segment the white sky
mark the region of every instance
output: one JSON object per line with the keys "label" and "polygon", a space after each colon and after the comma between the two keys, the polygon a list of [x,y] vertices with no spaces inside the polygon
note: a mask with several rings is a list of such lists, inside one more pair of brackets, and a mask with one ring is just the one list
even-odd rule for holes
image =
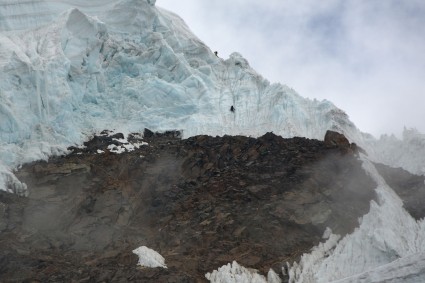
{"label": "white sky", "polygon": [[244,0],[157,0],[156,5],[180,15],[196,35],[221,57],[225,59],[234,51],[241,53],[259,73],[272,82],[280,82],[293,88],[301,95],[305,97],[329,100],[348,114],[353,122],[363,131],[371,133],[377,137],[384,133],[394,133],[400,137],[404,125],[409,128],[414,127],[425,134],[425,0],[272,0],[266,1]]}

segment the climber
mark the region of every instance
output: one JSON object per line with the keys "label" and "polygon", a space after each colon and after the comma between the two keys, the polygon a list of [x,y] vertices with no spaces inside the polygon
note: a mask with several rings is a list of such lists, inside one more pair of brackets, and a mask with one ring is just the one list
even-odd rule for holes
{"label": "climber", "polygon": [[218,51],[214,51],[214,53],[218,58]]}
{"label": "climber", "polygon": [[233,105],[232,105],[230,109],[231,112],[235,112],[235,109]]}

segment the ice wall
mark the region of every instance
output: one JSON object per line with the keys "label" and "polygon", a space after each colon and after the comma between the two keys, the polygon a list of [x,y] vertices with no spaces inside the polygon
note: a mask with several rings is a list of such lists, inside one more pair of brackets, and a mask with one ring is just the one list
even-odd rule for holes
{"label": "ice wall", "polygon": [[[328,129],[341,132],[367,150],[373,159],[397,166],[404,166],[415,172],[422,171],[425,157],[417,154],[405,155],[385,154],[392,144],[360,132],[344,113],[330,102],[305,99],[285,85],[271,84],[252,69],[247,60],[236,52],[225,60],[214,55],[208,47],[196,37],[178,16],[155,6],[155,1],[141,0],[112,0],[104,1],[62,0],[6,1],[0,3],[0,152],[3,173],[23,163],[65,153],[68,146],[80,143],[95,132],[105,129],[115,129],[121,131],[141,131],[145,127],[158,131],[172,129],[183,130],[184,137],[201,134],[217,135],[236,134],[259,136],[270,130],[284,137],[300,136],[322,139]],[[4,177],[0,179],[0,186],[3,190],[17,180]],[[404,148],[412,151],[410,144]],[[231,112],[231,105],[237,110]]]}
{"label": "ice wall", "polygon": [[69,9],[76,7],[82,9],[86,12],[94,15],[100,13],[121,1],[119,0],[48,0],[2,0],[0,3],[0,32],[11,31],[15,32],[21,30],[33,29],[49,23],[57,17],[61,13]]}
{"label": "ice wall", "polygon": [[[344,112],[336,108],[331,102],[304,99],[293,90],[281,84],[271,84],[254,71],[240,54],[234,53],[226,60],[219,58],[193,34],[182,20],[174,14],[156,7],[154,1],[140,0],[106,1],[82,1],[78,0],[60,1],[20,1],[0,2],[0,12],[3,16],[0,35],[0,141],[0,157],[4,174],[10,176],[10,170],[6,173],[4,168],[14,168],[20,164],[54,155],[65,153],[68,146],[80,143],[94,132],[106,129],[116,129],[122,131],[141,131],[145,127],[155,130],[182,129],[185,136],[200,134],[220,135],[229,134],[260,135],[267,131],[272,131],[286,137],[299,136],[321,139],[327,129],[338,130],[357,137],[362,137]],[[15,186],[16,179],[0,178],[0,187]],[[233,104],[236,112],[229,110]]]}

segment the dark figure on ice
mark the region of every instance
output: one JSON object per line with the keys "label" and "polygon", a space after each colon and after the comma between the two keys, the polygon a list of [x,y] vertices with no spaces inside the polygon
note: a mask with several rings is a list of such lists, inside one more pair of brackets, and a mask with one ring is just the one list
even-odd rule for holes
{"label": "dark figure on ice", "polygon": [[232,105],[230,109],[231,112],[235,112],[235,109],[233,105]]}
{"label": "dark figure on ice", "polygon": [[218,52],[216,51],[214,51],[214,53],[218,58]]}

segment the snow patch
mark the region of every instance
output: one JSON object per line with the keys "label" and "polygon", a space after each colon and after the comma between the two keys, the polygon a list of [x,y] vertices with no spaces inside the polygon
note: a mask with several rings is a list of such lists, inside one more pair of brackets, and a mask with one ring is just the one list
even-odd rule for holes
{"label": "snow patch", "polygon": [[116,146],[118,145],[110,144],[112,145],[108,145],[107,149],[111,152],[113,153],[120,154],[125,152],[126,150],[124,146]]}
{"label": "snow patch", "polygon": [[138,266],[139,265],[143,267],[148,267],[153,268],[157,267],[168,268],[165,264],[165,259],[157,252],[145,246],[142,246],[132,251],[135,254],[139,256]]}
{"label": "snow patch", "polygon": [[126,138],[122,138],[118,139],[117,138],[113,138],[113,140],[118,142],[121,145],[109,144],[107,148],[109,151],[118,154],[122,154],[120,153],[135,151],[133,150],[138,149],[142,146],[146,146],[149,144],[146,142],[141,141],[132,143],[127,140]]}

